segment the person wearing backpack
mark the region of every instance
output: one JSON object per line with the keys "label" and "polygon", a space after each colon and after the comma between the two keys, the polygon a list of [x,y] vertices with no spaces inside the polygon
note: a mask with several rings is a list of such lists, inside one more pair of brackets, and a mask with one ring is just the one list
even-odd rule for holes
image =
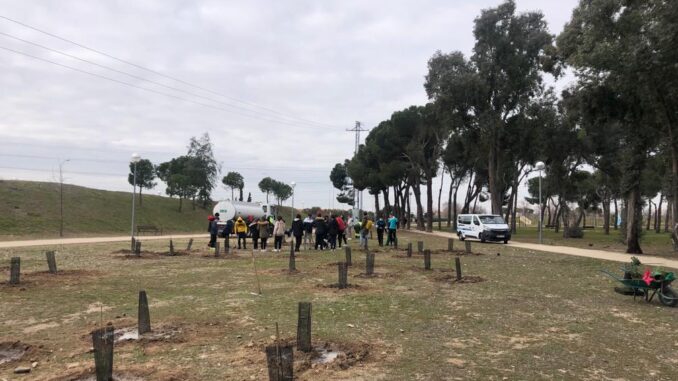
{"label": "person wearing backpack", "polygon": [[313,225],[314,221],[310,213],[303,221],[303,238],[304,250],[309,250],[312,245]]}
{"label": "person wearing backpack", "polygon": [[395,246],[396,244],[397,239],[396,234],[398,223],[398,219],[392,214],[391,214],[388,220],[388,236],[387,245],[390,244]]}
{"label": "person wearing backpack", "polygon": [[383,247],[383,244],[384,232],[386,228],[386,223],[382,217],[380,216],[377,221],[376,224],[376,228],[378,239],[378,243],[380,247]]}
{"label": "person wearing backpack", "polygon": [[295,252],[299,252],[302,241],[302,237],[304,234],[304,224],[301,218],[301,214],[297,214],[295,219],[293,221],[291,227],[291,232],[294,237],[295,241]]}

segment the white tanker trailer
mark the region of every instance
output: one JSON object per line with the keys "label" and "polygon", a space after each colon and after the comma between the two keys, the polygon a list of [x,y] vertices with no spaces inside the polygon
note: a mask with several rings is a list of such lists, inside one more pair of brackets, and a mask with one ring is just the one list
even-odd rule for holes
{"label": "white tanker trailer", "polygon": [[227,221],[241,216],[246,222],[249,216],[253,218],[268,217],[276,214],[276,207],[273,205],[267,204],[236,201],[224,200],[218,202],[213,209],[213,215],[219,214],[219,232],[221,232]]}

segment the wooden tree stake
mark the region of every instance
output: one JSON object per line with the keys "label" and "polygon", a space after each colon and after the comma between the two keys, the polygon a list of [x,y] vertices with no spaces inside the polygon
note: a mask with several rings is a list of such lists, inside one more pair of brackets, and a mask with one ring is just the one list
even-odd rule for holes
{"label": "wooden tree stake", "polygon": [[294,245],[291,245],[290,249],[289,260],[289,271],[292,272],[296,271],[295,253],[294,249]]}
{"label": "wooden tree stake", "polygon": [[169,248],[169,254],[170,256],[174,256],[175,255],[173,241],[174,240],[170,239]]}
{"label": "wooden tree stake", "polygon": [[190,252],[192,248],[193,241],[194,241],[192,237],[190,240],[189,238],[189,241],[187,245],[186,251],[189,251]]}
{"label": "wooden tree stake", "polygon": [[460,258],[456,256],[455,260],[456,276],[456,280],[459,281],[462,279],[462,272]]}
{"label": "wooden tree stake", "polygon": [[217,259],[220,255],[220,242],[217,240],[215,243],[215,257],[217,257]]}
{"label": "wooden tree stake", "polygon": [[48,265],[49,272],[52,274],[57,274],[57,265],[54,251],[47,251],[46,253],[46,257]]}
{"label": "wooden tree stake", "polygon": [[347,275],[348,271],[348,267],[346,263],[344,262],[339,262],[338,265],[338,285],[339,289],[344,289],[348,287]]}
{"label": "wooden tree stake", "polygon": [[467,254],[471,254],[472,253],[471,248],[471,242],[469,241],[465,241],[465,251]]}
{"label": "wooden tree stake", "polygon": [[312,306],[310,302],[300,302],[298,306],[298,316],[297,339],[297,350],[305,352],[310,352],[312,349],[311,341],[312,343],[311,336],[312,331],[311,316]]}
{"label": "wooden tree stake", "polygon": [[148,303],[147,296],[145,290],[139,291],[138,316],[138,334],[141,335],[148,332],[151,332],[150,316]]}
{"label": "wooden tree stake", "polygon": [[10,274],[10,278],[9,283],[12,285],[16,285],[20,283],[20,257],[12,257],[11,259]]}
{"label": "wooden tree stake", "polygon": [[113,326],[105,326],[107,327],[100,328],[92,332],[92,339],[94,352],[96,379],[98,381],[112,381],[113,370],[114,328]]}
{"label": "wooden tree stake", "polygon": [[347,265],[348,266],[352,266],[352,252],[351,247],[347,246],[345,246],[345,261]]}
{"label": "wooden tree stake", "polygon": [[418,252],[419,254],[423,254],[424,248],[424,242],[422,241],[418,241],[417,244]]}
{"label": "wooden tree stake", "polygon": [[448,238],[448,246],[447,250],[450,252],[452,252],[454,248],[454,240],[452,238]]}
{"label": "wooden tree stake", "polygon": [[407,257],[412,257],[412,243],[410,243],[412,242],[408,243],[407,248]]}
{"label": "wooden tree stake", "polygon": [[366,275],[373,275],[374,273],[375,258],[375,254],[368,251],[366,254]]}
{"label": "wooden tree stake", "polygon": [[277,343],[274,345],[265,348],[266,353],[268,372],[270,381],[290,381],[294,380],[293,371],[294,360],[293,355],[293,345],[284,345],[282,346]]}
{"label": "wooden tree stake", "polygon": [[431,270],[431,251],[427,249],[427,250],[424,251],[424,266],[425,270]]}
{"label": "wooden tree stake", "polygon": [[135,248],[135,255],[138,257],[142,256],[141,255],[141,248],[142,244],[141,241],[137,240],[135,243],[136,247]]}

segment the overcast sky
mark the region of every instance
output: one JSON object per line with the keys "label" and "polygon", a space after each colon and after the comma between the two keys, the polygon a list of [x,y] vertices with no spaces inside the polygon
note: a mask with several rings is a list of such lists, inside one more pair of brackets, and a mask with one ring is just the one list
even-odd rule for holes
{"label": "overcast sky", "polygon": [[[328,177],[331,166],[353,155],[354,134],[344,131],[360,120],[367,129],[388,118],[393,111],[428,101],[423,86],[429,57],[437,50],[470,53],[474,43],[472,26],[481,9],[498,5],[500,0],[378,1],[182,1],[178,0],[92,1],[24,1],[0,0],[0,179],[57,180],[59,158],[72,160],[63,166],[67,183],[112,190],[130,190],[126,180],[128,159],[134,151],[157,163],[185,153],[189,137],[209,133],[224,172],[240,171],[255,201],[263,199],[256,185],[266,175],[285,182],[297,181],[296,206],[337,206]],[[517,0],[519,11],[542,9],[552,33],[558,34],[578,1]],[[133,66],[5,19],[9,18],[139,66]],[[230,197],[230,192],[219,186],[214,198]],[[160,185],[152,194],[164,190]],[[366,207],[374,201],[365,199]]]}

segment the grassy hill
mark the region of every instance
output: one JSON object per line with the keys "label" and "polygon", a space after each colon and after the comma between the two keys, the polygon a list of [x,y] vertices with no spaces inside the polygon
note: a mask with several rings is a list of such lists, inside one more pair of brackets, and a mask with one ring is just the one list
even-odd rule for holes
{"label": "grassy hill", "polygon": [[[50,238],[59,236],[59,184],[53,183],[22,181],[0,181],[0,240],[23,238]],[[129,234],[131,226],[131,194],[127,192],[118,192],[98,190],[72,185],[64,185],[64,237]],[[165,233],[206,232],[207,216],[212,211],[197,207],[193,211],[190,204],[185,201],[182,213],[178,211],[179,200],[153,195],[143,195],[143,203],[141,207],[137,201],[137,225],[155,225],[162,228]]]}

